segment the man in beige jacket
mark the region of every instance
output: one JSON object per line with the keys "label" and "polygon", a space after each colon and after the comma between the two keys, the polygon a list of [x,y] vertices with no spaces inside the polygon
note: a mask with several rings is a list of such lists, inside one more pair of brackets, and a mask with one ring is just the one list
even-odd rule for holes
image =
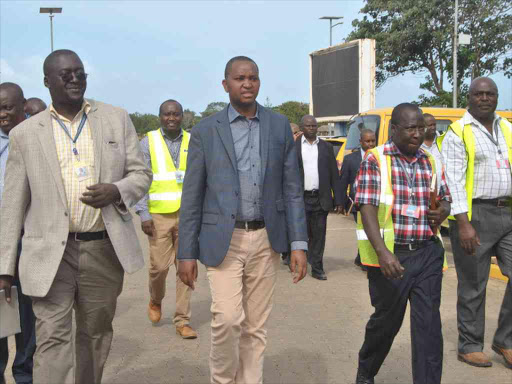
{"label": "man in beige jacket", "polygon": [[[34,383],[70,383],[87,384],[100,383],[113,336],[112,322],[115,313],[117,298],[122,289],[124,272],[133,273],[143,266],[142,252],[128,208],[134,205],[148,190],[153,177],[143,161],[134,127],[126,111],[116,107],[84,98],[87,75],[78,54],[68,50],[59,50],[49,54],[44,63],[44,83],[50,92],[52,103],[49,108],[19,125],[11,132],[3,198],[0,213],[0,289],[5,289],[6,300],[10,301],[10,288],[15,269],[17,244],[23,227],[22,251],[19,263],[19,273],[24,293],[32,297],[36,323],[37,348],[34,360]],[[76,320],[75,352],[72,343],[72,311],[74,307]]]}

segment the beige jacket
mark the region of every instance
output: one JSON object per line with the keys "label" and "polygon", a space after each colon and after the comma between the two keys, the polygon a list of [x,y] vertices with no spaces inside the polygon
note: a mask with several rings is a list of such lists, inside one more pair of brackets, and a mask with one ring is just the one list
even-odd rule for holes
{"label": "beige jacket", "polygon": [[[17,248],[22,228],[25,232],[22,240],[22,251],[19,263],[19,274],[24,293],[31,296],[44,297],[49,290],[59,267],[68,238],[69,222],[66,197],[57,156],[49,108],[20,124],[11,131],[9,154],[5,175],[5,183],[0,212],[0,275],[14,275],[17,255]],[[88,119],[94,141],[95,159],[95,169],[99,171],[99,183],[114,183],[118,187],[123,203],[130,208],[147,193],[152,180],[152,172],[145,166],[134,127],[127,112],[120,108],[89,99],[91,106]],[[114,248],[122,266],[127,273],[133,273],[144,266],[142,250],[138,241],[131,213],[113,204],[101,209],[102,217]]]}

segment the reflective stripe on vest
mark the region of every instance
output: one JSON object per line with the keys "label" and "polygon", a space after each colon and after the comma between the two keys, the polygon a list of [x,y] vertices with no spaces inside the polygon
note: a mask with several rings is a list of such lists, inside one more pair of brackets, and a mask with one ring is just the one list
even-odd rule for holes
{"label": "reflective stripe on vest", "polygon": [[[181,202],[182,184],[176,181],[176,169],[160,129],[148,132],[149,147],[153,176],[153,180],[149,190],[148,208],[150,213],[171,213],[179,210]],[[184,172],[186,171],[186,166],[190,134],[183,130],[183,135],[180,150],[180,162],[178,170]]]}
{"label": "reflective stripe on vest", "polygon": [[[391,172],[391,156],[384,155],[384,145],[370,150],[376,158],[379,165],[381,184],[380,199],[377,217],[380,229],[381,236],[383,239],[387,249],[394,254],[394,242],[395,238],[392,214],[392,209],[394,201],[394,197],[392,189]],[[364,229],[360,212],[357,213],[357,229],[358,247],[362,265],[380,267],[378,257]],[[429,153],[425,152],[430,162],[433,171],[438,175],[435,159]],[[447,262],[446,257],[444,259],[443,270],[447,270]],[[442,240],[440,234],[438,236],[441,240],[442,245]]]}
{"label": "reflective stripe on vest", "polygon": [[[466,124],[463,128],[459,119],[459,121],[452,123],[449,127],[447,131],[451,129],[463,142],[465,146],[467,158],[466,181],[466,186],[465,186],[467,198],[468,212],[468,219],[471,220],[472,214],[472,205],[474,186],[474,171],[475,149],[475,140],[471,124]],[[502,118],[500,120],[500,125],[508,150],[508,156],[509,162],[512,161],[512,129],[510,124],[506,119]],[[442,149],[442,143],[445,137],[446,133],[436,139],[440,150]],[[455,216],[449,216],[449,220],[455,220]]]}

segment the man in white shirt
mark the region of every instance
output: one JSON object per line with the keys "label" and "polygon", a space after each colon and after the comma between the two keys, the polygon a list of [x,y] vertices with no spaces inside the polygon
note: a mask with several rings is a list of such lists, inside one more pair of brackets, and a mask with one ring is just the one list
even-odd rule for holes
{"label": "man in white shirt", "polygon": [[434,157],[436,161],[436,164],[444,164],[443,158],[436,141],[437,136],[436,125],[436,120],[434,116],[428,113],[424,113],[423,116],[425,121],[426,129],[423,143],[420,147],[423,149]]}
{"label": "man in white shirt", "polygon": [[498,100],[498,90],[496,84],[489,78],[481,77],[474,80],[470,85],[468,99],[468,110],[463,118],[450,126],[444,138],[440,139],[445,166],[448,185],[453,198],[451,209],[450,234],[458,280],[457,320],[459,333],[458,350],[459,360],[476,367],[491,367],[492,363],[483,351],[484,344],[486,287],[489,276],[491,256],[496,256],[502,273],[509,277],[494,339],[492,349],[503,357],[507,366],[512,369],[512,271],[512,212],[511,208],[512,180],[510,165],[512,157],[512,128],[509,122],[495,114]]}
{"label": "man in white shirt", "polygon": [[[316,137],[318,128],[316,119],[310,115],[305,115],[301,121],[301,128],[303,135],[296,142],[300,173],[302,177],[309,239],[308,248],[308,261],[312,268],[312,277],[321,280],[327,280],[323,265],[323,255],[325,247],[327,219],[328,212],[334,208],[339,213],[342,209],[342,198],[341,187],[336,160],[331,144]],[[333,202],[333,192],[335,202]]]}

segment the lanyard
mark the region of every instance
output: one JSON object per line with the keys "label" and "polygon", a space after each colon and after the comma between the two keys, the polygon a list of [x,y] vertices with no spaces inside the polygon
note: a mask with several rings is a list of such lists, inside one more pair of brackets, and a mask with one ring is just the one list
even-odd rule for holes
{"label": "lanyard", "polygon": [[75,138],[73,139],[69,131],[65,125],[58,117],[54,116],[53,117],[59,124],[64,131],[73,143],[73,153],[77,158],[79,162],[80,160],[78,151],[76,147],[76,143],[82,131],[84,126],[87,119],[87,116],[85,112],[84,112],[76,133]]}
{"label": "lanyard", "polygon": [[493,123],[493,129],[495,133],[496,137],[496,140],[493,136],[493,135],[488,133],[487,129],[482,130],[484,133],[489,139],[497,148],[498,153],[501,157],[502,155],[502,153],[501,148],[498,141],[499,136],[499,132],[498,125],[500,124]]}
{"label": "lanyard", "polygon": [[412,172],[412,178],[408,171],[402,159],[398,157],[397,160],[400,166],[404,172],[405,173],[407,182],[411,196],[415,195],[414,194],[413,192],[414,188],[414,181],[419,165],[419,159],[417,159],[415,163],[411,166],[413,167]]}
{"label": "lanyard", "polygon": [[8,144],[4,144],[6,145],[0,149],[0,156],[5,152],[8,147],[9,143],[6,143]]}

